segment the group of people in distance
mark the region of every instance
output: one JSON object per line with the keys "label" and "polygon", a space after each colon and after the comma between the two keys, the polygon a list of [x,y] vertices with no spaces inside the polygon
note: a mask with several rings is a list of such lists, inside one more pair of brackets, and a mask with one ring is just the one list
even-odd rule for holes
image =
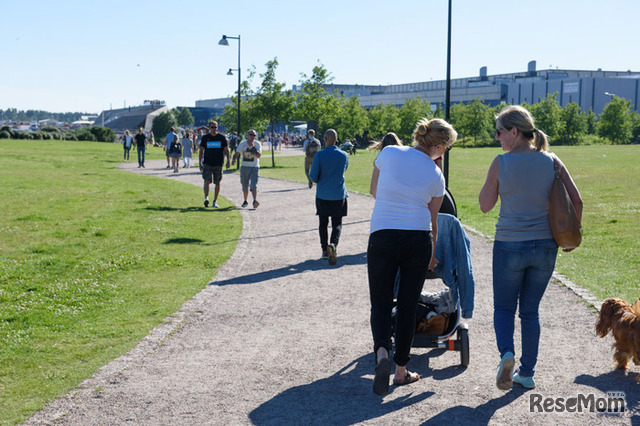
{"label": "group of people in distance", "polygon": [[[392,332],[395,336],[393,384],[399,386],[416,382],[421,376],[407,369],[415,328],[416,308],[427,270],[432,271],[439,261],[434,256],[438,236],[437,217],[445,191],[445,182],[439,165],[442,156],[455,142],[457,134],[451,125],[440,119],[419,121],[413,134],[413,147],[404,147],[392,132],[374,147],[381,150],[374,163],[370,191],[375,199],[367,252],[367,262],[371,309],[371,326],[376,364],[373,389],[376,394],[386,395],[390,387]],[[486,213],[494,208],[499,197],[501,202],[493,250],[493,286],[494,328],[500,357],[496,377],[496,387],[508,391],[514,382],[528,389],[536,387],[534,376],[540,337],[539,304],[554,270],[558,247],[552,235],[549,222],[549,201],[555,175],[553,155],[549,154],[547,136],[536,128],[531,114],[522,106],[509,106],[496,116],[496,137],[505,153],[497,156],[489,168],[485,182],[478,196],[481,211]],[[566,167],[559,160],[560,176],[581,221],[582,209],[581,196]],[[515,371],[515,346],[514,342],[515,314],[518,308],[521,321],[521,348],[520,367]],[[397,302],[396,330],[392,330],[392,310],[394,302],[394,284],[399,270],[400,275]]]}

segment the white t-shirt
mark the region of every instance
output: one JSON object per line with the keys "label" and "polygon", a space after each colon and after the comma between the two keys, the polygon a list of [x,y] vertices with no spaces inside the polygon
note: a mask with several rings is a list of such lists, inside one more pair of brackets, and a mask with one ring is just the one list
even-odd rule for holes
{"label": "white t-shirt", "polygon": [[402,146],[386,146],[375,161],[375,165],[380,171],[377,187],[376,199],[371,219],[370,229],[371,233],[384,229],[413,230],[431,231],[431,218],[428,205],[432,198],[443,196],[445,189],[445,181],[442,173],[433,160],[424,153],[410,147]]}
{"label": "white t-shirt", "polygon": [[[251,167],[259,167],[259,158],[254,155],[249,149],[248,141],[244,140],[237,147],[236,151],[241,154],[242,158],[242,166]],[[253,145],[258,153],[261,153],[261,143],[257,141],[254,141]]]}

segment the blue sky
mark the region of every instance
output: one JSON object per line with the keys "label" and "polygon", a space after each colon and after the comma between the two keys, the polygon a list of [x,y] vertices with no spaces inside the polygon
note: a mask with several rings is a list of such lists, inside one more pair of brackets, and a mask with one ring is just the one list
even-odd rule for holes
{"label": "blue sky", "polygon": [[[3,64],[0,68],[0,108],[39,109],[55,112],[82,111],[97,113],[103,109],[142,104],[145,99],[163,99],[169,107],[194,105],[196,100],[228,96],[237,89],[237,78],[225,75],[228,69],[237,67],[237,41],[231,39],[229,48],[217,45],[222,35],[241,36],[241,67],[245,76],[247,67],[255,66],[258,74],[264,72],[264,63],[278,57],[277,79],[289,86],[299,83],[301,73],[309,74],[318,61],[330,71],[336,84],[394,84],[444,79],[446,75],[447,0],[363,1],[210,0],[152,1],[0,0],[2,23],[0,42]],[[524,71],[529,60],[536,60],[538,69],[552,68],[627,71],[640,71],[639,38],[640,2],[636,0],[538,0],[524,3],[516,0],[453,0],[452,78],[474,76],[486,65],[490,74]],[[257,75],[252,84],[257,87],[261,79]]]}

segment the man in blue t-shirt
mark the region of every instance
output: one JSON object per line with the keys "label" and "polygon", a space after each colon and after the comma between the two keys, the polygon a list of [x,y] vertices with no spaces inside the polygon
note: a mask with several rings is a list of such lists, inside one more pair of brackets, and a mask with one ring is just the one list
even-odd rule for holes
{"label": "man in blue t-shirt", "polygon": [[226,156],[226,168],[230,168],[230,156],[227,138],[222,134],[217,132],[218,123],[212,120],[209,124],[209,133],[203,136],[200,143],[199,158],[199,162],[200,168],[204,182],[204,196],[205,194],[204,206],[208,208],[209,202],[208,196],[210,184],[213,182],[215,186],[214,191],[214,198],[212,207],[218,208],[217,200],[220,189],[220,182],[222,178],[222,167]]}
{"label": "man in blue t-shirt", "polygon": [[[317,153],[314,157],[309,174],[309,179],[316,183],[316,213],[319,217],[319,231],[323,257],[328,259],[329,264],[334,265],[337,261],[336,249],[340,237],[343,217],[347,215],[347,192],[344,175],[348,167],[348,154],[341,150],[335,145],[337,141],[337,132],[331,128],[324,133],[325,148]],[[331,216],[332,228],[331,237],[329,242],[327,229],[329,218]]]}

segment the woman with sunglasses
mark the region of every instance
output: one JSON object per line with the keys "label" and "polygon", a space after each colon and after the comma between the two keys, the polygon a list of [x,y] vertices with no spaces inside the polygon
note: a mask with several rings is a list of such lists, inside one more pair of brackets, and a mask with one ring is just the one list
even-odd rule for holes
{"label": "woman with sunglasses", "polygon": [[[501,358],[495,383],[499,389],[510,390],[514,381],[531,390],[535,385],[533,377],[537,360],[540,334],[539,304],[554,270],[558,247],[552,235],[549,222],[549,202],[555,174],[553,157],[547,152],[548,142],[545,133],[536,128],[531,113],[521,106],[509,106],[496,116],[496,137],[505,153],[496,157],[491,164],[484,185],[479,194],[480,209],[485,213],[493,209],[499,197],[501,201],[500,213],[496,227],[493,256],[494,329]],[[580,220],[582,212],[582,200],[578,190],[565,166],[558,160],[561,176]],[[522,354],[518,371],[513,373],[515,362],[514,333],[515,313],[518,306],[521,323]]]}
{"label": "woman with sunglasses", "polygon": [[383,149],[375,160],[370,190],[375,199],[367,253],[367,262],[371,309],[371,324],[376,360],[376,368],[373,389],[377,395],[387,395],[392,364],[388,356],[391,350],[392,314],[395,278],[400,269],[400,279],[397,300],[397,317],[395,329],[395,352],[393,358],[396,365],[393,385],[406,385],[419,380],[420,376],[407,370],[415,328],[416,308],[427,270],[432,271],[438,262],[435,258],[435,248],[437,237],[437,216],[445,191],[445,180],[434,160],[442,155],[456,140],[457,133],[450,124],[440,119],[423,119],[415,126],[413,147],[399,145],[395,134],[389,134],[387,139],[393,143]]}

